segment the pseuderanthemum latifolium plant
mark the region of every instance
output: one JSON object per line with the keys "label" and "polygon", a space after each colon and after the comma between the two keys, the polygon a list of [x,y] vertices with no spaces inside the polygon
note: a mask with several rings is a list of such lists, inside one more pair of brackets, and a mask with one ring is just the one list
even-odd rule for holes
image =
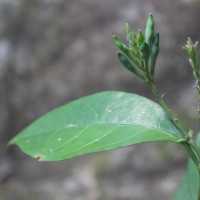
{"label": "pseuderanthemum latifolium plant", "polygon": [[[35,121],[10,141],[9,144],[14,144],[19,146],[22,151],[40,161],[57,161],[66,159],[84,154],[97,152],[147,142],[172,142],[182,146],[187,151],[190,158],[187,171],[173,200],[200,200],[200,136],[198,135],[194,141],[192,128],[187,132],[178,120],[169,109],[164,100],[162,95],[158,90],[154,82],[154,75],[157,57],[159,53],[159,33],[154,33],[154,19],[151,13],[147,20],[144,35],[140,29],[135,35],[128,24],[126,24],[127,44],[124,44],[117,36],[113,36],[114,42],[120,51],[117,54],[119,59],[123,66],[149,86],[155,96],[157,103],[136,94],[114,91],[110,91],[102,92],[81,98],[56,109],[46,114]],[[189,37],[184,49],[189,57],[189,61],[192,67],[194,76],[196,80],[197,97],[200,101],[200,61],[197,55],[197,42],[193,43]],[[199,107],[198,111],[200,115]]]}

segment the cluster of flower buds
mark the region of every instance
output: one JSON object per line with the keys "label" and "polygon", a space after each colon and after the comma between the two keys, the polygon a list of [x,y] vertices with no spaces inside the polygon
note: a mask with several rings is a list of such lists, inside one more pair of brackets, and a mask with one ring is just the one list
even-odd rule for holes
{"label": "cluster of flower buds", "polygon": [[116,46],[122,51],[117,53],[119,59],[124,66],[126,68],[133,73],[142,80],[146,81],[144,82],[154,81],[154,74],[157,57],[159,53],[159,33],[154,34],[154,20],[152,15],[151,12],[147,20],[145,32],[145,38],[141,30],[140,29],[136,35],[131,31],[130,27],[127,22],[126,25],[126,29],[128,46],[121,41],[118,37],[114,35],[113,37],[116,45]]}
{"label": "cluster of flower buds", "polygon": [[189,61],[191,66],[192,66],[193,70],[193,73],[197,81],[200,81],[200,61],[197,54],[197,48],[198,42],[196,42],[194,43],[189,37],[187,41],[187,42],[183,48],[187,53],[189,57]]}
{"label": "cluster of flower buds", "polygon": [[187,53],[189,57],[189,62],[192,67],[193,71],[193,74],[196,80],[196,86],[195,86],[197,90],[197,95],[199,102],[198,109],[199,117],[198,117],[200,121],[200,61],[197,50],[198,42],[196,42],[194,43],[189,37],[187,41],[187,42],[183,48]]}

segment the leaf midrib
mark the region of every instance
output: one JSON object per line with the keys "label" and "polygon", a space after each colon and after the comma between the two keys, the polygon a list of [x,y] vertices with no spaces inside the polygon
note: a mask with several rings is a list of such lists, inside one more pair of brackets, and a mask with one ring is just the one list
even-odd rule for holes
{"label": "leaf midrib", "polygon": [[[127,126],[127,127],[131,126],[135,127],[135,126],[139,127],[143,127],[144,128],[144,126],[138,125],[129,125],[131,124],[121,125],[122,124],[115,126],[109,133],[105,134],[104,135],[100,137],[95,139],[95,140],[91,141],[75,150],[67,153],[70,154],[80,150],[81,149],[83,149],[88,146],[93,144],[96,140],[99,140],[99,141],[105,137],[106,137],[119,127],[122,126]],[[166,132],[159,129],[154,128],[147,126],[149,127],[145,127],[145,128],[150,130],[151,131],[157,131],[166,135],[167,135],[173,139],[171,140],[174,140],[174,142],[179,139],[180,138],[178,138],[171,134]],[[54,153],[59,151],[59,149],[63,147],[67,144],[71,142],[75,139],[77,139],[74,137],[72,138],[61,145],[55,149],[54,148]],[[75,126],[79,128],[83,127],[81,128],[85,129],[81,131],[83,132],[88,128],[94,126],[109,126],[108,124],[104,125],[101,125],[97,124],[99,125],[83,126]],[[143,130],[139,132],[138,131],[136,135],[131,135],[130,137],[123,139],[125,140],[123,141],[129,140],[137,136],[143,132],[145,132],[145,130]],[[122,142],[123,140],[119,140],[121,141],[117,142],[101,147],[104,148],[109,149],[109,147],[115,144]],[[20,139],[25,139],[25,141],[28,137],[29,139],[31,138],[27,135],[28,136],[21,136]],[[42,141],[36,144],[38,145],[38,146],[44,143],[46,141]],[[51,154],[49,153],[50,154],[45,154],[45,155],[42,159],[49,156]],[[17,142],[17,137],[16,139],[16,143],[14,140],[13,142],[11,141],[12,144],[16,144]],[[57,132],[56,132],[49,138],[53,138]],[[71,128],[66,128],[66,131],[68,129],[72,129],[75,127],[69,127]],[[45,132],[47,133],[42,132],[45,134],[51,133],[53,132]],[[149,140],[148,142],[155,142],[150,140]],[[64,131],[65,129],[61,129],[61,131]],[[35,135],[31,137],[35,137],[38,135]],[[23,149],[23,147],[21,146],[19,147]],[[168,140],[171,142],[173,142],[172,141]],[[113,126],[113,124],[110,125]],[[137,144],[136,142],[135,144]]]}

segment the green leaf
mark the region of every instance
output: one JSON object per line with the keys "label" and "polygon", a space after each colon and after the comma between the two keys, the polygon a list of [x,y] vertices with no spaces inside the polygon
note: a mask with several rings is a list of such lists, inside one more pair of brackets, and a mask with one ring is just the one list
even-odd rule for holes
{"label": "green leaf", "polygon": [[196,200],[198,199],[198,195],[199,179],[198,169],[197,168],[193,161],[190,159],[188,164],[188,168],[186,173],[183,179],[175,196],[174,200]]}
{"label": "green leaf", "polygon": [[134,144],[145,142],[162,141],[177,142],[181,137],[180,133],[173,125],[170,120],[161,107],[152,101],[138,95],[121,92],[112,91],[99,93],[79,99],[52,111],[37,120],[29,126],[17,136],[11,140],[10,144],[16,144],[26,153],[31,156],[43,161],[53,161],[66,159],[71,157],[89,153],[112,149]]}
{"label": "green leaf", "polygon": [[[189,161],[187,170],[185,175],[178,189],[174,198],[174,200],[197,200],[198,198],[199,188],[200,184],[199,180],[200,178],[199,173],[197,167],[191,159]],[[197,142],[198,147],[200,147],[200,135],[198,135]]]}

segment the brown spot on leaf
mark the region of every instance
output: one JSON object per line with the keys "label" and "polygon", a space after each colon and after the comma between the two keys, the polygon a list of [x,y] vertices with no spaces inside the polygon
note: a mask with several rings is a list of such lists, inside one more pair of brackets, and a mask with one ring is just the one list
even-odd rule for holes
{"label": "brown spot on leaf", "polygon": [[35,158],[39,161],[40,161],[46,156],[41,155],[37,155],[33,157]]}

